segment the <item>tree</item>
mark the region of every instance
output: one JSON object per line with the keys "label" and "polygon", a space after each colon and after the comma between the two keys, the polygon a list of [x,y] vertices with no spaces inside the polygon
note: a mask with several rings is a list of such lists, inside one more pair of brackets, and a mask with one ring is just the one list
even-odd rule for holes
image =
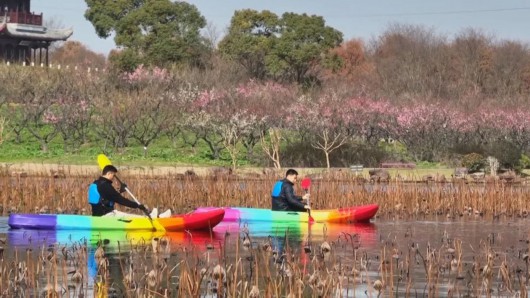
{"label": "tree", "polygon": [[324,71],[327,85],[336,81],[346,81],[347,85],[353,82],[357,82],[368,79],[371,75],[373,71],[373,67],[371,63],[369,63],[364,44],[360,39],[353,39],[343,43],[339,46],[332,49],[323,62],[323,66],[327,69]]}
{"label": "tree", "polygon": [[51,59],[55,64],[66,65],[85,66],[95,68],[103,69],[106,64],[106,59],[103,54],[99,54],[88,49],[85,45],[78,41],[67,41],[53,51],[51,55]]}
{"label": "tree", "polygon": [[342,43],[342,33],[331,27],[325,25],[324,18],[317,16],[309,16],[305,14],[286,13],[280,18],[275,14],[269,11],[242,10],[236,12],[232,18],[228,33],[220,43],[219,48],[221,52],[244,65],[251,75],[256,78],[262,79],[266,77],[270,77],[280,80],[302,83],[311,77],[309,73],[313,66],[319,64],[324,54],[330,49]]}
{"label": "tree", "polygon": [[263,151],[272,162],[276,168],[281,168],[280,155],[280,147],[282,140],[282,130],[285,125],[284,121],[289,117],[288,108],[296,98],[298,89],[293,86],[285,85],[269,81],[265,82],[259,82],[252,80],[241,85],[236,88],[234,97],[236,101],[235,106],[250,112],[259,120],[254,123],[243,137],[243,144],[247,150],[247,155],[250,159],[253,147],[259,142]]}
{"label": "tree", "polygon": [[253,129],[255,123],[259,122],[255,115],[250,114],[246,111],[240,111],[242,112],[237,112],[221,123],[220,127],[220,131],[222,136],[223,144],[225,148],[228,152],[231,158],[232,164],[232,169],[236,170],[237,166],[237,162],[240,154],[240,150],[239,145],[245,135],[248,135]]}
{"label": "tree", "polygon": [[8,126],[9,122],[5,117],[1,116],[0,117],[0,146],[8,137],[8,136],[6,127]]}
{"label": "tree", "polygon": [[94,115],[95,124],[97,133],[100,135],[105,142],[103,147],[106,147],[107,141],[109,141],[113,147],[121,150],[128,146],[132,131],[132,128],[136,120],[129,116],[129,110],[132,106],[132,100],[128,94],[114,90],[111,92],[104,93],[95,99],[95,107],[96,111]]}
{"label": "tree", "polygon": [[447,152],[451,145],[449,135],[451,134],[455,121],[459,121],[451,109],[446,108],[438,104],[415,103],[407,106],[397,107],[394,109],[396,121],[396,125],[392,127],[392,137],[405,145],[408,151],[416,161],[432,161],[439,160],[440,155]]}
{"label": "tree", "polygon": [[281,28],[279,37],[267,59],[267,66],[269,73],[275,77],[280,79],[302,83],[310,79],[309,72],[313,66],[320,64],[324,54],[342,42],[342,33],[334,28],[325,25],[325,21],[322,17],[314,15],[310,16],[305,14],[283,13],[280,24]]}
{"label": "tree", "polygon": [[261,79],[265,78],[267,71],[265,63],[266,56],[270,53],[279,30],[279,20],[277,15],[267,10],[260,12],[248,9],[244,10],[236,11],[232,17],[228,33],[219,45],[220,52],[232,59],[239,62],[247,71],[253,77]]}
{"label": "tree", "polygon": [[[206,21],[195,6],[186,2],[165,0],[124,0],[120,1],[108,0],[86,0],[88,7],[85,16],[94,26],[98,35],[103,38],[107,38],[114,32],[116,44],[124,48],[121,65],[133,64],[127,69],[132,70],[140,63],[151,65],[166,66],[168,62],[180,64],[185,63],[192,64],[197,63],[201,55],[206,49],[205,42],[200,34],[200,30],[205,27]],[[127,63],[124,58],[132,62]]]}
{"label": "tree", "polygon": [[170,125],[172,114],[170,108],[180,108],[171,105],[172,94],[169,90],[171,81],[167,71],[156,68],[151,71],[146,71],[139,67],[133,74],[129,74],[126,78],[130,85],[141,85],[134,87],[130,95],[131,101],[130,112],[129,116],[135,120],[132,126],[131,136],[139,142],[144,148],[144,156],[147,156],[147,149],[149,145],[163,133]]}
{"label": "tree", "polygon": [[434,96],[438,98],[447,94],[444,82],[448,75],[448,55],[445,49],[445,38],[435,33],[433,29],[425,28],[421,26],[394,24],[387,29],[373,44],[374,57],[380,88],[386,95],[397,96]]}
{"label": "tree", "polygon": [[63,81],[67,80],[67,75],[59,71],[51,71],[44,75],[35,75],[32,70],[24,70],[20,72],[19,80],[16,83],[21,85],[16,88],[18,91],[13,99],[15,103],[21,105],[21,109],[16,108],[16,112],[20,112],[23,120],[15,125],[23,125],[29,132],[40,144],[42,152],[48,152],[49,143],[56,137],[59,132],[58,126],[59,118],[56,111],[59,106],[59,98],[65,94]]}
{"label": "tree", "polygon": [[346,143],[349,137],[345,128],[344,121],[344,115],[342,107],[341,99],[332,94],[325,94],[316,100],[312,100],[303,96],[293,107],[293,113],[296,117],[293,122],[294,128],[298,131],[308,130],[313,137],[311,141],[311,146],[317,150],[321,150],[324,154],[327,168],[331,168],[329,155]]}

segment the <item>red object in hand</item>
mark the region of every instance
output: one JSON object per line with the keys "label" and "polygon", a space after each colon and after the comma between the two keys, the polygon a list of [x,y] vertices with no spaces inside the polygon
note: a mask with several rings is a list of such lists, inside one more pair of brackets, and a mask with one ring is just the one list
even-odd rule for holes
{"label": "red object in hand", "polygon": [[308,192],[310,188],[311,184],[311,179],[307,177],[305,178],[301,181],[301,186],[304,191]]}

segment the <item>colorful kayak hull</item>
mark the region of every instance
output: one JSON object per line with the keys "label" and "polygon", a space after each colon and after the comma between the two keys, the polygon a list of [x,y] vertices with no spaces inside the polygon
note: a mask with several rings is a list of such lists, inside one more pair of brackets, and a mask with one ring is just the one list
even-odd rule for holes
{"label": "colorful kayak hull", "polygon": [[10,214],[8,222],[9,226],[13,229],[63,230],[98,230],[107,231],[111,230],[130,231],[153,230],[153,226],[158,231],[173,231],[200,230],[211,229],[223,220],[225,212],[222,208],[214,208],[205,213],[193,213],[182,215],[178,215],[168,218],[156,218],[152,220],[145,218],[96,217],[79,215],[49,214]]}
{"label": "colorful kayak hull", "polygon": [[[223,221],[229,222],[242,221],[255,222],[253,221],[268,222],[308,222],[308,213],[304,212],[295,212],[273,211],[269,209],[250,208],[224,207],[225,215]],[[379,207],[377,204],[359,206],[325,210],[312,210],[311,215],[316,222],[325,223],[339,223],[366,222],[373,218],[377,212]],[[199,213],[211,211],[215,207],[201,207],[196,209],[194,213]]]}

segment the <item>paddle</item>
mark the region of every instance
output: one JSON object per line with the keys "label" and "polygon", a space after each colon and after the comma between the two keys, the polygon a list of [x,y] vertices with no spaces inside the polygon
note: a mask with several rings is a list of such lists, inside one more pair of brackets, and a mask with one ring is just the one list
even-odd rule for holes
{"label": "paddle", "polygon": [[[309,193],[309,190],[311,186],[311,180],[308,176],[301,181],[301,186],[303,190],[304,190],[306,194]],[[309,223],[314,223],[314,220],[312,216],[311,215],[311,209],[307,209],[309,217]],[[308,196],[307,202],[307,204],[310,208],[310,198]]]}
{"label": "paddle", "polygon": [[[112,165],[111,161],[109,160],[107,156],[103,154],[99,154],[97,158],[98,164],[102,171],[104,167],[108,165]],[[134,200],[138,205],[142,205],[127,187],[124,188],[127,192]],[[153,225],[153,229],[156,230],[156,229],[153,224],[152,219],[149,213],[145,210],[143,210],[146,215],[149,219],[152,225]],[[116,174],[115,176],[116,178],[120,184],[124,184],[119,178]]]}

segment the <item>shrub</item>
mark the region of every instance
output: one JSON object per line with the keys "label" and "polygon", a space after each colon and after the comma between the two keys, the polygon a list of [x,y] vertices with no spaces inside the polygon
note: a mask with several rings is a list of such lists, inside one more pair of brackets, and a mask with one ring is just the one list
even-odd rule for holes
{"label": "shrub", "polygon": [[468,172],[471,173],[477,172],[485,168],[486,164],[486,161],[482,155],[477,153],[471,153],[463,156],[462,162],[462,166],[468,168]]}
{"label": "shrub", "polygon": [[525,154],[521,154],[521,156],[519,160],[519,164],[522,169],[526,169],[530,168],[530,157]]}
{"label": "shrub", "polygon": [[485,148],[485,153],[490,156],[493,156],[498,159],[501,168],[508,169],[514,169],[518,171],[521,170],[521,166],[519,162],[521,157],[522,151],[514,144],[508,141],[500,140],[489,144]]}

